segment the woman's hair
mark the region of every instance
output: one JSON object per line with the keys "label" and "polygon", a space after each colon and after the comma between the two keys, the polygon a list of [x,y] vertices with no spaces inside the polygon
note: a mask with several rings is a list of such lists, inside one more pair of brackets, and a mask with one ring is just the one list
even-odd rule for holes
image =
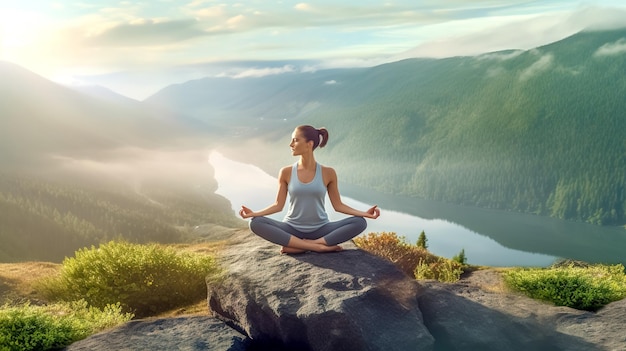
{"label": "woman's hair", "polygon": [[319,146],[320,148],[324,147],[327,143],[328,139],[328,132],[326,128],[317,129],[309,125],[301,125],[295,129],[301,132],[306,141],[314,141],[313,150],[314,150]]}

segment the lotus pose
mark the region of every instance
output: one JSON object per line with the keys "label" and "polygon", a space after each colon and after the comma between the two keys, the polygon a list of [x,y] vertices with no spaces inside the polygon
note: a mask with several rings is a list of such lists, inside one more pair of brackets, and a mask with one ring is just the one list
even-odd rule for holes
{"label": "lotus pose", "polygon": [[[242,218],[252,218],[249,225],[252,232],[271,242],[282,246],[281,253],[300,253],[308,251],[323,252],[330,252],[343,250],[338,244],[349,240],[363,232],[367,226],[365,218],[377,219],[381,212],[375,205],[366,211],[359,211],[343,203],[338,188],[336,171],[332,168],[323,166],[316,162],[313,151],[318,147],[323,148],[328,143],[328,131],[324,128],[317,129],[311,126],[303,125],[296,128],[293,133],[290,145],[293,156],[300,156],[299,161],[290,166],[282,167],[278,177],[279,185],[275,203],[260,211],[254,211],[243,205],[239,213]],[[324,205],[326,192],[335,211],[352,216],[336,221],[329,221]],[[283,210],[288,194],[290,201],[289,211],[282,222],[266,217]]]}

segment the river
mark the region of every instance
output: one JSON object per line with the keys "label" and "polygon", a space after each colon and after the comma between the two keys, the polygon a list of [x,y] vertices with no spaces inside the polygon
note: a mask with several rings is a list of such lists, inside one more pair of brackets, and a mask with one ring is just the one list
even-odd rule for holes
{"label": "river", "polygon": [[[408,243],[415,243],[420,233],[425,231],[429,251],[440,256],[451,258],[463,249],[470,264],[500,267],[513,266],[547,266],[560,258],[570,258],[596,263],[626,263],[626,255],[622,252],[626,246],[626,229],[619,227],[601,227],[589,224],[510,212],[452,205],[406,197],[391,196],[340,184],[343,202],[353,207],[364,210],[375,204],[381,208],[381,216],[375,220],[368,219],[368,227],[364,233],[377,232],[393,232],[406,238]],[[230,201],[234,212],[238,212],[242,204],[254,210],[262,209],[275,201],[278,180],[255,166],[231,160],[216,151],[211,151],[208,161],[214,169],[218,188],[216,192]],[[335,213],[327,200],[326,206],[331,220],[342,218],[342,214]],[[273,215],[275,219],[283,219],[287,209],[286,205],[283,212]]]}

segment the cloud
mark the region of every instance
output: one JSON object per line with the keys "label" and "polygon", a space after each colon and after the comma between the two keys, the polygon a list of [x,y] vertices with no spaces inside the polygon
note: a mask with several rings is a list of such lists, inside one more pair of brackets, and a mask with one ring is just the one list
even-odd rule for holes
{"label": "cloud", "polygon": [[327,80],[329,81],[325,81],[324,84],[327,85],[334,85],[339,83],[335,80]]}
{"label": "cloud", "polygon": [[492,67],[487,70],[486,75],[489,78],[495,77],[500,75],[506,72],[506,70],[502,67]]}
{"label": "cloud", "polygon": [[603,56],[616,55],[626,53],[626,38],[622,38],[613,43],[609,43],[605,44],[598,48],[594,54],[597,58],[599,56]]}
{"label": "cloud", "polygon": [[[626,22],[626,13],[623,9],[586,7],[563,0],[542,2],[527,0],[444,0],[365,2],[284,2],[240,0],[235,3],[212,0],[191,0],[180,2],[164,0],[152,3],[123,1],[107,8],[92,2],[64,2],[62,7],[51,11],[42,7],[35,10],[49,20],[45,26],[34,26],[0,9],[0,27],[12,26],[4,31],[12,35],[5,38],[3,59],[15,62],[45,76],[56,75],[60,72],[87,75],[150,70],[150,77],[160,76],[162,87],[174,81],[163,73],[170,67],[201,63],[253,59],[259,61],[287,60],[278,68],[257,68],[228,75],[256,76],[289,72],[283,66],[299,60],[316,60],[306,68],[293,68],[302,72],[344,67],[368,67],[412,57],[444,57],[479,54],[512,49],[526,50],[561,39],[585,28],[615,27]],[[128,79],[125,83],[128,92],[140,83],[134,79]]]}
{"label": "cloud", "polygon": [[552,66],[554,59],[553,54],[546,54],[542,56],[535,62],[530,66],[524,70],[520,74],[520,80],[524,81],[541,72],[546,70]]}
{"label": "cloud", "polygon": [[[542,12],[529,14],[493,16],[486,18],[478,17],[453,21],[422,27],[423,43],[394,57],[394,59],[402,59],[414,57],[429,57],[438,58],[456,56],[472,56],[488,52],[493,52],[507,50],[529,50],[545,44],[557,41],[584,30],[613,29],[626,26],[626,10],[613,8],[591,7],[581,7],[573,11],[562,11]],[[445,36],[426,36],[430,32],[438,34],[443,33],[450,33]]]}
{"label": "cloud", "polygon": [[142,184],[156,180],[165,181],[171,184],[178,184],[195,186],[207,183],[206,177],[212,175],[212,169],[206,161],[208,157],[206,150],[185,150],[173,151],[144,149],[131,146],[109,151],[106,158],[93,159],[85,158],[75,158],[70,156],[57,154],[50,156],[64,174],[68,172],[74,176],[87,175],[94,179],[113,179],[125,183],[135,191],[141,192]]}
{"label": "cloud", "polygon": [[200,9],[194,12],[198,19],[217,18],[224,16],[225,13],[223,4],[219,6],[214,6]]}
{"label": "cloud", "polygon": [[117,47],[133,46],[137,47],[157,45],[162,45],[170,43],[174,43],[205,35],[207,33],[201,29],[198,22],[194,19],[174,20],[135,19],[126,23],[119,23],[101,31],[81,38],[83,43],[87,46],[104,47],[112,46]]}
{"label": "cloud", "polygon": [[491,60],[504,61],[518,57],[518,56],[524,52],[523,50],[512,50],[514,51],[504,52],[496,52],[484,54],[475,57],[479,60]]}
{"label": "cloud", "polygon": [[296,68],[292,65],[284,65],[286,66],[278,67],[254,68],[245,70],[235,74],[228,74],[224,73],[217,76],[236,78],[234,79],[242,78],[246,78],[255,77],[255,78],[286,73],[297,72]]}
{"label": "cloud", "polygon": [[590,30],[609,30],[622,28],[626,27],[626,8],[602,7],[592,6],[594,7],[585,7],[577,11],[572,13],[568,19],[568,22],[575,23],[579,23],[581,27]]}
{"label": "cloud", "polygon": [[294,6],[294,7],[296,10],[303,11],[313,11],[313,7],[309,4],[305,3],[299,3]]}

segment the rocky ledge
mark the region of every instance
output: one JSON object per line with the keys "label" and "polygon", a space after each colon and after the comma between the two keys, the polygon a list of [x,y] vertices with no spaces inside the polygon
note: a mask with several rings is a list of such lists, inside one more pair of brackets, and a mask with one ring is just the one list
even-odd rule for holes
{"label": "rocky ledge", "polygon": [[439,283],[434,281],[416,281],[403,274],[390,263],[347,244],[343,252],[324,254],[279,255],[277,247],[257,238],[246,229],[233,234],[228,246],[221,252],[221,261],[228,275],[218,284],[208,284],[208,304],[211,317],[199,316],[133,321],[113,330],[98,334],[69,346],[67,350],[369,350],[431,350],[435,351],[512,350],[562,350],[575,351],[626,350],[626,300],[615,302],[595,313],[554,306],[499,289],[500,277],[496,270],[476,271],[454,284]]}

